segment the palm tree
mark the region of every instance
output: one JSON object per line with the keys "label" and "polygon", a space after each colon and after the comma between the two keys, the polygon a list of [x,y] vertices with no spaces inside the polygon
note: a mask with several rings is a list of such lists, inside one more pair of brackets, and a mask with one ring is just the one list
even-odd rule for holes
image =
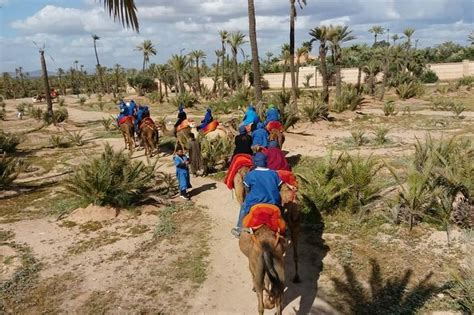
{"label": "palm tree", "polygon": [[199,61],[207,57],[204,51],[200,50],[194,50],[189,54],[190,56],[190,58],[194,59],[196,63],[197,82],[199,94],[202,96],[202,90],[200,80],[200,74]]}
{"label": "palm tree", "polygon": [[375,93],[376,76],[380,73],[381,69],[379,61],[372,58],[363,68],[364,73],[367,75],[366,81],[368,85],[369,89],[369,93],[373,96]]}
{"label": "palm tree", "polygon": [[285,90],[285,83],[286,79],[287,65],[290,58],[290,48],[289,44],[285,43],[287,44],[283,44],[281,48],[281,59],[284,63],[283,64],[283,75],[282,88],[284,92]]}
{"label": "palm tree", "polygon": [[248,0],[248,6],[249,28],[249,35],[251,46],[252,59],[253,81],[255,96],[255,100],[257,104],[260,104],[262,97],[261,81],[259,60],[258,53],[257,37],[256,32],[256,28],[255,11],[254,0]]}
{"label": "palm tree", "polygon": [[20,77],[20,80],[21,84],[23,93],[23,97],[26,97],[27,95],[26,87],[25,86],[24,77],[23,68],[20,66],[19,68],[15,69],[16,75]]}
{"label": "palm tree", "polygon": [[348,26],[338,26],[334,27],[330,26],[330,42],[332,53],[333,59],[333,63],[336,68],[336,96],[340,98],[341,92],[342,79],[341,76],[342,51],[341,45],[346,42],[355,39],[355,37],[352,33]]}
{"label": "palm tree", "polygon": [[317,27],[311,30],[309,34],[312,38],[310,41],[312,43],[315,41],[319,41],[320,44],[319,49],[319,55],[320,65],[319,70],[321,74],[322,78],[323,89],[324,97],[324,102],[329,105],[329,75],[328,71],[326,58],[329,47],[328,46],[328,42],[330,37],[329,30],[328,26],[320,26],[322,27]]}
{"label": "palm tree", "polygon": [[411,47],[411,39],[415,31],[415,29],[411,28],[406,28],[403,32],[403,33],[407,38],[407,48],[410,49]]}
{"label": "palm tree", "polygon": [[395,45],[397,40],[400,40],[401,38],[398,34],[394,34],[392,37],[393,43],[393,45]]}
{"label": "palm tree", "polygon": [[[294,62],[295,52],[295,20],[297,15],[295,3],[295,0],[290,0],[290,42],[289,46],[290,60],[290,72],[292,87],[292,97],[294,108],[296,110],[297,89],[297,85],[295,75],[295,66]],[[299,5],[302,10],[302,4],[306,5],[306,0],[297,0]]]}
{"label": "palm tree", "polygon": [[237,56],[239,48],[242,50],[240,47],[241,46],[247,42],[245,38],[247,36],[240,31],[236,31],[231,33],[227,40],[227,42],[230,46],[231,47],[232,57],[234,68],[234,88],[237,89],[239,85],[239,80],[238,65]]}
{"label": "palm tree", "polygon": [[385,31],[383,27],[379,25],[375,25],[367,31],[371,32],[370,33],[374,34],[374,46],[377,42],[377,37],[379,34],[381,35],[385,33]]}
{"label": "palm tree", "polygon": [[139,24],[137,14],[137,9],[135,4],[135,0],[98,0],[104,3],[104,7],[111,17],[112,15],[114,19],[120,21],[124,27],[131,28],[135,31],[139,32]]}
{"label": "palm tree", "polygon": [[223,54],[222,50],[215,50],[215,52],[217,59],[215,66],[214,80],[213,85],[212,93],[215,94],[217,90],[217,86],[219,73],[219,64],[221,56],[223,59]]}
{"label": "palm tree", "polygon": [[152,43],[151,40],[144,40],[141,44],[137,46],[135,50],[140,51],[143,53],[143,69],[141,70],[145,71],[146,67],[149,62],[150,58],[150,55],[156,55],[157,52]]}
{"label": "palm tree", "polygon": [[303,58],[303,56],[306,56],[306,60],[309,53],[308,47],[304,46],[300,47],[296,50],[296,58],[297,62],[296,67],[296,85],[298,88],[299,84],[299,71],[301,62],[301,58]]}
{"label": "palm tree", "polygon": [[223,56],[222,58],[221,65],[222,77],[221,75],[222,80],[220,84],[220,96],[221,100],[223,98],[225,77],[225,61],[226,49],[225,44],[227,41],[229,35],[227,31],[225,30],[220,30],[219,33],[221,40],[222,52]]}
{"label": "palm tree", "polygon": [[175,74],[175,86],[179,94],[181,94],[185,92],[184,82],[184,78],[183,78],[186,66],[188,65],[188,59],[186,56],[178,55],[173,54],[169,62],[170,66],[174,70]]}
{"label": "palm tree", "polygon": [[97,51],[96,42],[96,41],[100,39],[100,38],[98,35],[94,34],[92,36],[95,54],[96,60],[96,67],[99,80],[99,84],[101,89],[101,92],[104,92],[103,78],[100,64]]}
{"label": "palm tree", "polygon": [[62,95],[64,95],[66,94],[66,90],[62,78],[65,74],[65,72],[62,68],[58,68],[57,75],[58,75],[60,90]]}

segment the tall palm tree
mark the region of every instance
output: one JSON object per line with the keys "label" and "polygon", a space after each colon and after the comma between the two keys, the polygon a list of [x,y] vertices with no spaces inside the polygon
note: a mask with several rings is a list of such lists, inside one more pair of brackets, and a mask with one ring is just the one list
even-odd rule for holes
{"label": "tall palm tree", "polygon": [[145,71],[146,67],[149,62],[150,58],[150,55],[156,55],[157,52],[151,41],[152,40],[144,40],[141,44],[137,46],[135,50],[140,51],[143,53],[143,69],[141,70]]}
{"label": "tall palm tree", "polygon": [[202,96],[202,91],[200,79],[200,74],[199,61],[207,57],[204,51],[200,50],[194,50],[190,53],[190,57],[195,60],[196,66],[197,80],[198,90],[200,95]]}
{"label": "tall palm tree", "polygon": [[212,91],[213,94],[216,94],[218,81],[219,73],[219,65],[221,56],[223,59],[223,55],[222,50],[215,50],[215,52],[217,59],[215,66],[214,79]]}
{"label": "tall palm tree", "polygon": [[299,84],[299,72],[302,58],[305,57],[306,61],[308,58],[309,51],[307,46],[301,46],[303,47],[299,47],[296,51],[296,85],[298,88]]}
{"label": "tall palm tree", "polygon": [[406,28],[403,32],[403,33],[407,38],[407,48],[410,49],[411,47],[411,39],[415,31],[415,29],[411,28]]}
{"label": "tall palm tree", "polygon": [[65,74],[65,73],[64,69],[60,68],[58,68],[57,75],[58,75],[60,90],[61,94],[64,95],[66,94],[66,89],[63,81],[63,77]]}
{"label": "tall palm tree", "polygon": [[385,33],[385,31],[383,27],[379,25],[373,25],[368,31],[374,35],[374,46],[377,42],[377,36]]}
{"label": "tall palm tree", "polygon": [[186,56],[178,55],[173,54],[169,62],[169,63],[175,74],[175,86],[179,94],[181,94],[185,92],[184,80],[184,73],[189,61],[187,57]]}
{"label": "tall palm tree", "polygon": [[94,34],[90,36],[92,36],[95,54],[96,60],[96,71],[99,79],[99,83],[101,90],[102,94],[104,91],[103,78],[100,64],[97,50],[96,41],[100,39],[100,38],[98,35]]}
{"label": "tall palm tree", "polygon": [[109,13],[110,16],[113,16],[114,20],[121,22],[124,27],[131,28],[135,31],[139,32],[139,25],[137,13],[137,9],[135,4],[135,0],[100,0],[98,1],[103,2],[105,10]]}
{"label": "tall palm tree", "polygon": [[249,36],[251,45],[252,61],[253,82],[255,95],[255,100],[257,104],[260,104],[262,99],[261,78],[259,61],[256,28],[255,11],[254,0],[248,0],[248,6],[249,28]]}
{"label": "tall palm tree", "polygon": [[15,69],[16,75],[19,76],[21,85],[22,87],[23,97],[26,97],[27,95],[27,93],[24,78],[23,68],[20,66],[19,68]]}
{"label": "tall palm tree", "polygon": [[220,83],[220,97],[222,100],[224,91],[225,73],[225,63],[226,47],[225,45],[227,41],[229,34],[226,30],[220,30],[219,33],[221,40],[222,52],[223,56],[221,62],[221,74],[222,72],[221,79],[222,79]]}
{"label": "tall palm tree", "polygon": [[393,45],[397,44],[396,43],[396,41],[400,40],[402,38],[397,34],[393,34],[395,35],[391,35],[393,36],[391,37],[393,41]]}
{"label": "tall palm tree", "polygon": [[234,88],[237,89],[239,85],[239,80],[238,65],[237,56],[239,49],[242,51],[241,46],[247,42],[245,38],[247,36],[246,35],[239,31],[235,31],[237,32],[232,32],[228,38],[227,41],[231,49],[233,65],[234,67],[234,74]]}
{"label": "tall palm tree", "polygon": [[[296,109],[297,103],[296,98],[297,100],[297,85],[295,75],[295,65],[294,61],[295,55],[295,20],[297,15],[296,8],[295,4],[296,0],[290,0],[290,41],[289,45],[290,61],[290,72],[292,88],[292,93],[291,91],[292,99],[292,105],[295,107],[292,109]],[[306,5],[306,0],[297,0],[299,5],[302,10],[302,4]]]}
{"label": "tall palm tree", "polygon": [[281,48],[281,57],[280,57],[283,62],[283,75],[282,88],[284,92],[285,90],[285,83],[286,79],[287,65],[290,58],[290,48],[289,44],[285,43],[287,44],[283,44]]}
{"label": "tall palm tree", "polygon": [[309,35],[313,38],[309,41],[312,43],[315,41],[319,41],[320,45],[319,46],[319,59],[320,63],[319,70],[321,74],[323,87],[324,101],[327,105],[329,102],[329,75],[327,66],[327,62],[326,58],[329,47],[328,43],[330,38],[329,28],[326,26],[320,26],[310,30]]}
{"label": "tall palm tree", "polygon": [[338,98],[341,94],[341,89],[342,81],[341,74],[342,54],[342,50],[341,45],[346,42],[353,40],[355,37],[352,33],[348,26],[330,26],[330,39],[329,37],[333,59],[333,63],[336,68],[336,95]]}

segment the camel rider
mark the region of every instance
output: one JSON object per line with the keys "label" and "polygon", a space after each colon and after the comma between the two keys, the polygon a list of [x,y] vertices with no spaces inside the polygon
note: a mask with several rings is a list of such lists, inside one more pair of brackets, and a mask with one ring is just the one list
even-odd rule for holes
{"label": "camel rider", "polygon": [[239,215],[237,226],[231,231],[234,236],[239,237],[242,229],[242,220],[249,212],[252,206],[263,203],[275,205],[281,207],[281,198],[279,189],[282,183],[280,178],[276,171],[271,170],[267,168],[267,156],[261,152],[257,152],[253,157],[253,163],[255,168],[247,174],[244,180],[244,185],[248,192],[242,205]]}
{"label": "camel rider", "polygon": [[120,119],[126,116],[128,116],[128,108],[126,104],[123,100],[120,100],[118,107],[119,107],[120,112],[118,116],[117,117],[117,127],[119,124]]}
{"label": "camel rider", "polygon": [[180,104],[179,108],[178,117],[177,117],[178,119],[174,126],[174,133],[176,137],[178,127],[183,121],[187,119],[187,115],[182,104]]}
{"label": "camel rider", "polygon": [[270,104],[266,112],[266,116],[265,125],[272,121],[280,121],[280,114],[277,108],[272,104]]}
{"label": "camel rider", "polygon": [[252,148],[251,150],[252,142],[252,137],[248,134],[245,126],[240,126],[239,129],[239,135],[236,136],[234,140],[235,148],[234,147],[233,157],[237,154],[248,154],[252,155],[253,153]]}
{"label": "camel rider", "polygon": [[264,123],[260,122],[257,125],[257,129],[252,132],[252,147],[256,152],[260,148],[266,148],[268,145],[268,137],[269,135],[265,127]]}
{"label": "camel rider", "polygon": [[133,99],[132,99],[129,104],[129,115],[130,115],[134,116],[136,113],[137,109],[137,105]]}
{"label": "camel rider", "polygon": [[201,123],[197,128],[197,130],[200,130],[205,128],[209,123],[213,121],[212,112],[211,108],[207,108],[206,113],[204,118],[201,122]]}
{"label": "camel rider", "polygon": [[149,110],[148,106],[144,105],[139,105],[138,108],[134,122],[134,128],[136,133],[138,134],[139,132],[139,125],[143,119],[150,116]]}
{"label": "camel rider", "polygon": [[244,117],[244,119],[241,125],[245,126],[252,125],[250,124],[256,125],[260,120],[254,106],[250,104],[248,107]]}

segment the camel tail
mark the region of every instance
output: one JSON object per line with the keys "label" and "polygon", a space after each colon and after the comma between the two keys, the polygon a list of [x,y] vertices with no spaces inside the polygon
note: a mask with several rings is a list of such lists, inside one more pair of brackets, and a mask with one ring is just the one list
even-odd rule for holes
{"label": "camel tail", "polygon": [[274,261],[273,256],[272,249],[270,244],[266,243],[262,244],[264,263],[265,263],[265,269],[267,273],[272,284],[272,291],[281,292],[283,291],[284,287],[284,285],[277,272],[274,266]]}

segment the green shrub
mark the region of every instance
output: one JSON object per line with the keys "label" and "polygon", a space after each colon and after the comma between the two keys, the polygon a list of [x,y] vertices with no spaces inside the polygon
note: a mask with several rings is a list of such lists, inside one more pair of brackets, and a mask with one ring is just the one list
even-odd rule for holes
{"label": "green shrub", "polygon": [[146,94],[146,96],[151,103],[161,103],[163,100],[163,95],[157,91],[156,91]]}
{"label": "green shrub", "polygon": [[395,102],[391,100],[387,101],[385,101],[383,109],[385,117],[386,116],[395,116],[399,113],[396,110],[395,106]]}
{"label": "green shrub", "polygon": [[105,103],[101,101],[99,101],[98,106],[101,111],[103,111],[105,106]]}
{"label": "green shrub", "polygon": [[412,81],[408,83],[403,83],[396,87],[396,92],[400,99],[404,100],[417,96],[422,96],[424,92],[424,88],[422,84],[418,81],[412,80],[414,81]]}
{"label": "green shrub", "polygon": [[463,76],[463,78],[459,79],[457,83],[457,87],[466,86],[470,87],[471,86],[474,84],[474,76]]}
{"label": "green shrub", "polygon": [[85,136],[80,131],[76,131],[70,132],[66,130],[66,138],[73,144],[77,146],[81,146],[85,144],[85,142],[83,138]]}
{"label": "green shrub", "polygon": [[54,148],[58,148],[67,147],[67,143],[64,142],[64,136],[60,135],[51,135],[49,139],[49,141],[52,147]]}
{"label": "green shrub", "polygon": [[22,113],[26,112],[28,105],[26,102],[23,102],[21,103],[16,106],[17,112],[24,112]]}
{"label": "green shrub", "polygon": [[465,108],[465,107],[462,103],[458,102],[457,103],[453,103],[455,104],[451,107],[451,112],[454,114],[457,119],[460,119],[464,117],[460,115],[464,112]]}
{"label": "green shrub", "polygon": [[0,131],[0,153],[11,153],[16,151],[16,148],[21,141],[20,137],[17,135],[13,133],[5,132],[1,130]]}
{"label": "green shrub", "polygon": [[327,120],[329,113],[328,107],[327,104],[323,103],[317,103],[319,104],[314,104],[303,107],[303,112],[305,116],[309,121],[313,123],[317,121],[318,119],[322,119]]}
{"label": "green shrub", "polygon": [[155,177],[155,165],[147,166],[140,161],[132,161],[129,156],[121,152],[114,152],[111,146],[107,144],[103,152],[100,157],[90,158],[86,163],[79,165],[73,175],[66,180],[66,189],[80,200],[86,203],[90,203],[101,206],[108,205],[119,207],[128,207],[149,196],[150,193],[155,193],[156,184]]}
{"label": "green shrub", "polygon": [[201,143],[202,152],[204,168],[205,174],[217,171],[224,168],[228,159],[231,157],[234,149],[234,145],[232,141],[227,138],[220,138],[213,140],[208,140],[204,138]]}
{"label": "green shrub", "polygon": [[157,85],[152,77],[142,74],[135,75],[137,76],[127,78],[127,83],[135,89],[136,89],[137,93],[141,96],[145,93],[153,91],[157,89]]}
{"label": "green shrub", "polygon": [[43,118],[43,112],[42,108],[38,107],[34,107],[31,109],[31,113],[32,117],[36,119],[37,120],[42,120]]}
{"label": "green shrub", "polygon": [[436,73],[433,71],[429,69],[425,71],[424,71],[420,77],[418,78],[420,79],[422,83],[436,83],[439,79]]}
{"label": "green shrub", "polygon": [[431,104],[432,104],[430,108],[435,111],[447,111],[451,110],[454,105],[454,102],[451,100],[447,98],[437,98],[431,100]]}
{"label": "green shrub", "polygon": [[16,178],[18,176],[20,167],[19,166],[19,160],[15,158],[11,157],[7,157],[5,153],[1,155],[0,160],[0,188],[3,189],[7,188]]}
{"label": "green shrub", "polygon": [[377,145],[383,145],[387,143],[388,142],[387,135],[389,131],[389,130],[387,127],[383,126],[378,126],[373,132],[375,136],[375,141]]}
{"label": "green shrub", "polygon": [[365,133],[364,131],[359,129],[360,130],[357,130],[351,131],[351,135],[353,143],[357,146],[361,146],[367,143],[368,142],[366,138],[365,137]]}
{"label": "green shrub", "polygon": [[471,257],[471,259],[468,259],[466,265],[461,266],[456,270],[450,272],[452,280],[452,288],[450,289],[450,293],[455,299],[455,301],[460,311],[461,311],[465,314],[470,314],[474,313],[474,264]]}
{"label": "green shrub", "polygon": [[291,96],[290,92],[285,92],[283,91],[275,94],[272,94],[270,98],[270,102],[276,106],[280,113],[280,117],[283,127],[285,131],[296,124],[300,119],[297,113],[293,112],[290,108],[290,104],[289,104]]}
{"label": "green shrub", "polygon": [[60,108],[53,111],[53,116],[51,117],[49,116],[47,111],[43,112],[42,113],[42,117],[43,121],[47,124],[51,124],[52,123],[57,124],[66,121],[68,117],[68,110],[64,107],[60,107]]}
{"label": "green shrub", "polygon": [[336,97],[333,104],[332,110],[336,112],[340,113],[348,109],[354,111],[362,106],[365,102],[364,97],[358,94],[356,88],[351,85],[344,85],[342,89],[340,97]]}
{"label": "green shrub", "polygon": [[194,106],[198,101],[197,97],[194,95],[187,92],[183,92],[185,93],[180,94],[176,97],[171,99],[170,102],[173,105],[178,108],[181,104],[182,105],[186,108],[190,108]]}
{"label": "green shrub", "polygon": [[112,118],[102,118],[101,123],[104,128],[106,131],[110,131],[111,130],[114,123],[114,119]]}
{"label": "green shrub", "polygon": [[87,100],[87,98],[85,97],[80,97],[79,100],[80,105],[84,105]]}

